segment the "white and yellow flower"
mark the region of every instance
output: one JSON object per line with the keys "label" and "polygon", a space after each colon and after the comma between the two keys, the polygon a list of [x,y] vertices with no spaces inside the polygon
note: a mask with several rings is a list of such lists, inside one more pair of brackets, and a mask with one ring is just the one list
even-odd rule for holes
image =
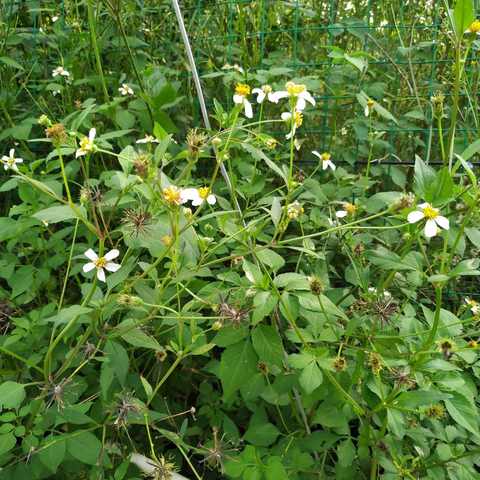
{"label": "white and yellow flower", "polygon": [[209,205],[213,205],[216,203],[216,199],[215,195],[211,193],[209,187],[202,187],[200,188],[188,188],[182,189],[181,193],[181,197],[184,203],[188,201],[192,201],[192,206],[198,206],[202,205],[206,201]]}
{"label": "white and yellow flower", "polygon": [[132,88],[127,84],[123,83],[119,89],[118,90],[122,96],[133,96],[134,94],[134,92]]}
{"label": "white and yellow flower", "polygon": [[476,301],[468,297],[465,298],[465,303],[469,308],[471,312],[474,316],[476,316],[480,315],[480,304]]}
{"label": "white and yellow flower", "polygon": [[106,279],[105,274],[105,270],[111,272],[115,272],[120,269],[121,265],[111,261],[119,256],[119,252],[117,249],[113,249],[103,256],[99,257],[92,249],[88,249],[84,254],[90,261],[83,266],[83,271],[87,273],[96,268],[97,272],[97,279],[105,283]]}
{"label": "white and yellow flower", "polygon": [[64,67],[60,66],[59,66],[52,71],[52,77],[53,77],[61,76],[69,78],[70,74]]}
{"label": "white and yellow flower", "polygon": [[278,99],[276,102],[275,99],[272,87],[269,85],[264,85],[260,88],[253,88],[252,93],[257,95],[257,99],[256,100],[258,104],[262,104],[266,97],[270,102],[278,103]]}
{"label": "white and yellow flower", "polygon": [[369,98],[368,98],[364,109],[364,113],[365,117],[367,117],[374,111],[375,101]]}
{"label": "white and yellow flower", "polygon": [[296,134],[296,130],[302,125],[303,121],[303,114],[299,111],[295,111],[293,115],[293,121],[291,112],[283,112],[281,115],[281,119],[290,124],[291,128],[290,132],[286,135],[286,139],[291,139]]}
{"label": "white and yellow flower", "polygon": [[358,208],[357,206],[353,204],[348,202],[344,202],[343,205],[343,209],[335,212],[335,214],[337,218],[344,218],[348,216],[354,216],[356,213]]}
{"label": "white and yellow flower", "polygon": [[242,83],[238,83],[235,88],[235,93],[233,97],[234,104],[243,105],[246,118],[253,118],[253,112],[251,104],[248,99],[248,95],[250,95],[251,91],[250,86]]}
{"label": "white and yellow flower", "polygon": [[165,187],[162,192],[164,200],[168,203],[172,205],[180,205],[185,203],[189,200],[186,200],[182,194],[183,190],[178,188],[174,185],[170,185]]}
{"label": "white and yellow flower", "polygon": [[304,213],[304,209],[302,205],[297,201],[295,201],[287,206],[287,215],[290,220],[297,220]]}
{"label": "white and yellow flower", "polygon": [[154,136],[146,134],[144,138],[136,141],[136,144],[140,144],[155,143],[159,143],[159,142]]}
{"label": "white and yellow flower", "polygon": [[472,33],[478,35],[480,35],[480,20],[474,20],[467,29],[465,33]]}
{"label": "white and yellow flower", "polygon": [[302,112],[306,106],[306,102],[310,102],[312,106],[315,106],[315,100],[311,94],[307,90],[305,85],[301,84],[297,84],[291,81],[288,81],[285,86],[286,90],[282,91],[273,92],[271,95],[271,101],[277,104],[279,100],[283,98],[288,98],[292,99],[296,102],[295,106],[295,110]]}
{"label": "white and yellow flower", "polygon": [[2,162],[5,170],[12,169],[10,170],[18,171],[18,167],[17,164],[22,163],[23,163],[23,159],[21,158],[15,158],[15,149],[11,148],[9,152],[9,156],[4,155],[1,159]]}
{"label": "white and yellow flower", "polygon": [[409,213],[407,219],[409,223],[416,223],[423,219],[426,219],[424,231],[426,237],[430,238],[435,236],[439,233],[439,229],[449,230],[449,220],[445,217],[440,215],[439,209],[432,207],[432,205],[428,203],[423,203],[418,205],[419,209]]}
{"label": "white and yellow flower", "polygon": [[317,151],[312,151],[312,153],[320,159],[322,163],[322,170],[326,170],[329,168],[333,171],[335,171],[336,167],[334,163],[332,162],[331,158],[331,154],[327,152],[325,152],[321,154]]}
{"label": "white and yellow flower", "polygon": [[96,129],[91,127],[88,137],[83,137],[80,142],[80,147],[76,151],[76,158],[83,156],[96,151],[96,147],[94,142],[96,135]]}

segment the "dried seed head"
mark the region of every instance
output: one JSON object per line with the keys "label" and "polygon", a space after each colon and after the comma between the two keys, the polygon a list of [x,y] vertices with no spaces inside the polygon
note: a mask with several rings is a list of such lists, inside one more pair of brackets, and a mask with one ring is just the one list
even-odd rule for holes
{"label": "dried seed head", "polygon": [[371,369],[374,375],[379,375],[381,371],[383,368],[383,363],[381,358],[379,354],[375,352],[370,352],[369,355],[368,362]]}
{"label": "dried seed head", "polygon": [[445,409],[442,404],[435,404],[428,407],[426,408],[425,413],[428,417],[435,419],[440,419],[445,417],[446,415]]}
{"label": "dried seed head", "polygon": [[222,319],[231,323],[235,327],[239,327],[244,320],[248,317],[248,309],[241,309],[237,308],[232,305],[227,303],[226,300],[221,300],[221,301],[216,308],[218,314]]}
{"label": "dried seed head", "polygon": [[199,132],[197,128],[193,128],[187,132],[186,140],[187,146],[190,156],[196,158],[205,146],[208,138],[203,132]]}
{"label": "dried seed head", "polygon": [[11,317],[16,313],[15,309],[10,306],[5,300],[0,300],[0,335],[5,335],[12,328]]}
{"label": "dried seed head", "polygon": [[394,204],[393,206],[394,210],[402,210],[408,208],[410,208],[415,205],[415,196],[413,193],[409,192],[410,193],[402,194],[401,196]]}
{"label": "dried seed head", "polygon": [[136,296],[128,294],[120,294],[117,298],[117,302],[119,305],[131,307],[132,306],[139,306],[143,304],[144,303],[142,299]]}
{"label": "dried seed head", "polygon": [[167,357],[167,351],[163,349],[162,350],[158,350],[155,352],[155,356],[156,360],[160,362],[164,362]]}
{"label": "dried seed head", "polygon": [[64,125],[60,123],[56,123],[45,129],[46,138],[50,138],[55,145],[58,145],[64,142],[67,138],[67,134]]}
{"label": "dried seed head", "polygon": [[139,236],[147,234],[151,224],[152,215],[145,209],[141,207],[134,209],[127,209],[123,212],[123,216],[122,223],[126,226],[129,231],[130,236],[137,238]]}
{"label": "dried seed head", "polygon": [[309,283],[311,292],[316,295],[320,295],[323,292],[324,288],[323,284],[320,278],[319,278],[315,276],[311,276],[310,278],[309,276]]}
{"label": "dried seed head", "polygon": [[341,372],[345,370],[347,367],[347,362],[345,358],[346,357],[339,356],[341,357],[337,357],[333,362],[333,366],[337,372]]}
{"label": "dried seed head", "polygon": [[449,339],[444,339],[440,341],[439,340],[438,345],[440,350],[443,354],[446,360],[449,360],[453,353],[454,347],[455,349],[455,344]]}
{"label": "dried seed head", "polygon": [[133,395],[130,391],[120,396],[115,408],[116,410],[116,418],[113,424],[118,428],[126,426],[128,423],[128,415],[132,413],[136,413],[140,412],[142,408],[139,402]]}
{"label": "dried seed head", "polygon": [[138,154],[133,163],[134,168],[137,175],[143,179],[147,178],[150,170],[150,166],[151,162],[150,155],[143,152]]}

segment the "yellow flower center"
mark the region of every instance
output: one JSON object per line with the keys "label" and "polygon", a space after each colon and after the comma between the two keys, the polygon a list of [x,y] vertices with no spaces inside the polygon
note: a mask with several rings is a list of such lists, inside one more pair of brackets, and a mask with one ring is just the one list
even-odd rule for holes
{"label": "yellow flower center", "polygon": [[474,33],[479,33],[480,31],[480,20],[474,20],[470,25],[468,29],[469,32]]}
{"label": "yellow flower center", "polygon": [[367,106],[369,109],[373,108],[374,104],[375,106],[375,101],[371,99],[368,99],[367,102]]}
{"label": "yellow flower center", "polygon": [[295,124],[297,128],[301,126],[303,122],[303,117],[302,113],[297,111],[298,112],[295,112],[294,118]]}
{"label": "yellow flower center", "polygon": [[15,163],[15,158],[8,158],[7,162],[6,162],[8,166],[12,167],[13,166],[14,166],[16,162]]}
{"label": "yellow flower center", "polygon": [[430,220],[435,218],[438,217],[438,210],[430,206],[426,206],[423,210],[424,217]]}
{"label": "yellow flower center", "polygon": [[238,83],[236,86],[235,90],[236,94],[237,94],[244,97],[248,96],[250,94],[251,90],[250,86],[246,84]]}
{"label": "yellow flower center", "polygon": [[296,84],[293,82],[287,82],[286,86],[287,92],[288,92],[290,96],[298,96],[298,95],[306,90],[306,86],[302,84]]}
{"label": "yellow flower center", "polygon": [[350,215],[354,215],[356,213],[357,207],[354,205],[350,203],[345,203],[344,206],[345,211]]}
{"label": "yellow flower center", "polygon": [[329,161],[331,158],[331,154],[330,154],[326,152],[325,152],[321,154],[322,161]]}
{"label": "yellow flower center", "polygon": [[179,205],[181,198],[181,192],[174,186],[171,186],[164,188],[163,193],[164,198],[168,203],[175,204]]}
{"label": "yellow flower center", "polygon": [[103,257],[99,257],[94,263],[97,269],[98,268],[104,268],[106,266],[107,262],[107,260]]}
{"label": "yellow flower center", "polygon": [[92,143],[88,137],[83,137],[80,142],[80,146],[81,150],[86,151],[92,150]]}
{"label": "yellow flower center", "polygon": [[210,193],[210,189],[207,187],[202,187],[198,189],[199,196],[205,201]]}
{"label": "yellow flower center", "polygon": [[262,88],[263,92],[268,94],[272,92],[272,87],[269,85],[264,85]]}

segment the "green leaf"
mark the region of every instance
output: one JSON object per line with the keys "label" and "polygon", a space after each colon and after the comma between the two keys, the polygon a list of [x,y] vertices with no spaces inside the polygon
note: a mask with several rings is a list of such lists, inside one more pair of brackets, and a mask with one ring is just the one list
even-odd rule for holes
{"label": "green leaf", "polygon": [[246,432],[244,437],[246,441],[256,446],[261,446],[266,447],[274,443],[280,433],[277,427],[271,423],[263,423],[259,425],[251,425]]}
{"label": "green leaf", "polygon": [[455,28],[456,33],[458,38],[462,38],[465,32],[473,21],[474,21],[475,17],[473,0],[457,0],[455,6],[453,15]]}
{"label": "green leaf", "polygon": [[265,325],[258,325],[252,333],[252,338],[253,346],[260,360],[273,365],[281,366],[283,359],[283,344],[280,336],[273,326]]}
{"label": "green leaf", "polygon": [[265,476],[265,480],[289,480],[290,478],[284,466],[283,466],[281,458],[276,456],[273,456],[268,458],[264,474]]}
{"label": "green leaf", "polygon": [[260,262],[264,264],[267,268],[273,270],[271,271],[276,271],[285,265],[285,261],[282,256],[281,256],[272,250],[268,249],[262,249],[257,252],[257,256]]}
{"label": "green leaf", "polygon": [[352,56],[345,53],[344,56],[345,60],[346,60],[355,67],[363,74],[366,70],[368,66],[368,62],[364,59],[357,56]]}
{"label": "green leaf", "polygon": [[352,440],[348,439],[340,443],[337,448],[337,454],[339,465],[343,467],[348,467],[352,465],[356,456],[356,450],[353,444]]}
{"label": "green leaf", "polygon": [[227,347],[223,353],[221,359],[219,372],[219,376],[221,380],[224,394],[224,398],[226,402],[230,401],[233,395],[244,383],[249,381],[251,377],[257,373],[257,357],[250,341],[246,340],[234,345]]}
{"label": "green leaf", "polygon": [[[38,219],[48,224],[52,224],[71,219],[80,218],[78,214],[68,205],[57,205],[39,211],[32,215],[33,217]],[[85,209],[81,206],[77,206],[76,209],[82,216],[84,219],[86,216]]]}
{"label": "green leaf", "polygon": [[405,427],[404,429],[405,420],[403,414],[398,410],[389,408],[387,411],[387,418],[389,427],[393,434],[399,438],[403,438],[405,434]]}
{"label": "green leaf", "polygon": [[0,455],[3,455],[11,450],[16,444],[16,437],[13,435],[14,434],[10,432],[5,434],[0,435]]}
{"label": "green leaf", "polygon": [[2,408],[9,409],[18,408],[21,404],[25,398],[25,390],[24,385],[11,381],[6,381],[0,385],[0,407]]}
{"label": "green leaf", "polygon": [[46,467],[53,473],[55,473],[65,457],[66,449],[66,441],[62,437],[56,436],[58,437],[49,437],[45,446],[38,452],[39,458],[42,464]]}
{"label": "green leaf", "polygon": [[127,319],[117,326],[115,330],[118,330],[119,334],[123,340],[132,345],[137,347],[155,350],[158,351],[163,351],[163,348],[158,342],[155,338],[149,335],[139,327],[135,325],[135,321],[131,319]]}
{"label": "green leaf", "polygon": [[70,455],[83,463],[91,465],[95,465],[102,450],[102,444],[95,435],[88,431],[84,431],[79,434],[67,439],[67,449]]}
{"label": "green leaf", "polygon": [[122,386],[124,387],[129,368],[129,358],[127,353],[125,349],[119,344],[113,341],[108,340],[105,345],[105,351],[107,358],[108,364],[112,369],[115,373],[116,377]]}
{"label": "green leaf", "polygon": [[24,68],[17,62],[11,58],[9,57],[2,56],[1,58],[0,56],[0,62],[4,63],[4,64],[16,69],[20,70],[24,70]]}
{"label": "green leaf", "polygon": [[470,159],[473,155],[477,154],[480,150],[480,139],[475,141],[471,144],[462,152],[460,156],[466,161]]}
{"label": "green leaf", "polygon": [[450,392],[451,397],[452,398],[445,400],[445,405],[448,412],[455,422],[456,422],[470,432],[477,436],[480,436],[478,428],[478,410],[466,397],[456,392]]}
{"label": "green leaf", "polygon": [[430,166],[426,165],[420,157],[416,156],[414,171],[414,176],[415,186],[414,190],[417,195],[422,198],[429,202],[433,200],[431,192],[431,187],[436,181],[436,173]]}
{"label": "green leaf", "polygon": [[84,315],[92,311],[92,308],[87,307],[79,305],[72,305],[72,306],[61,309],[56,315],[43,319],[41,323],[48,323],[53,322],[56,326],[67,323],[74,318],[79,316]]}
{"label": "green leaf", "polygon": [[299,382],[301,386],[307,394],[311,393],[322,384],[323,380],[323,375],[321,371],[316,362],[312,362],[307,365],[300,375]]}

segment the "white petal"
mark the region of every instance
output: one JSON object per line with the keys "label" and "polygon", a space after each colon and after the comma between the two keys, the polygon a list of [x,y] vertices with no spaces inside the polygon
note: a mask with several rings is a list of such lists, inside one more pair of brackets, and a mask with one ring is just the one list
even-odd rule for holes
{"label": "white petal", "polygon": [[326,170],[327,169],[329,165],[328,166],[328,161],[322,161],[322,170]]}
{"label": "white petal", "polygon": [[419,221],[424,218],[424,214],[422,211],[416,210],[411,212],[410,212],[407,217],[407,221],[410,223],[415,223]]}
{"label": "white petal", "polygon": [[234,103],[238,104],[242,104],[244,99],[245,98],[241,95],[235,94],[233,97],[233,99]]}
{"label": "white petal", "polygon": [[335,214],[337,218],[342,218],[346,217],[348,213],[346,212],[348,211],[340,210],[342,211],[337,211]]}
{"label": "white petal", "polygon": [[141,470],[146,474],[150,474],[154,473],[156,469],[155,464],[151,459],[140,454],[134,453],[133,453],[130,458],[131,463],[133,463]]}
{"label": "white petal", "polygon": [[206,199],[208,204],[213,205],[216,203],[216,199],[215,195],[211,194],[209,194]]}
{"label": "white petal", "polygon": [[81,156],[86,155],[86,152],[82,149],[77,149],[75,157],[77,158]]}
{"label": "white petal", "polygon": [[297,99],[296,108],[296,110],[301,112],[302,111],[305,109],[306,105],[305,99],[302,97],[300,95]]}
{"label": "white petal", "polygon": [[91,128],[89,132],[89,136],[88,136],[90,141],[93,141],[95,138],[96,134],[96,130],[95,128]]}
{"label": "white petal", "polygon": [[369,116],[370,110],[368,106],[369,105],[366,105],[364,110],[364,114],[367,118]]}
{"label": "white petal", "polygon": [[181,190],[181,199],[187,201],[194,200],[199,197],[198,190],[195,188],[186,188]]}
{"label": "white petal", "polygon": [[281,115],[281,119],[285,121],[290,120],[292,116],[293,115],[289,112],[283,112]]}
{"label": "white petal", "polygon": [[289,97],[289,95],[287,91],[279,91],[275,92],[272,92],[269,96],[270,101],[271,101],[274,103],[278,103],[279,100],[285,98]]}
{"label": "white petal", "polygon": [[95,268],[95,264],[92,262],[90,262],[83,265],[83,271],[86,273],[90,271]]}
{"label": "white petal", "polygon": [[442,229],[449,230],[449,221],[446,217],[442,216],[438,216],[434,219],[438,226],[440,226]]}
{"label": "white petal", "polygon": [[118,257],[120,252],[116,249],[113,249],[108,252],[108,253],[104,255],[104,258],[108,261],[112,260]]}
{"label": "white petal", "polygon": [[438,230],[435,220],[430,219],[426,221],[424,232],[425,232],[425,236],[429,238],[433,237],[437,234]]}
{"label": "white petal", "polygon": [[84,254],[89,260],[94,261],[98,260],[98,255],[92,250],[94,249],[88,249]]}
{"label": "white petal", "polygon": [[14,158],[15,151],[16,150],[12,148],[11,150],[10,148],[9,154],[10,158]]}
{"label": "white petal", "polygon": [[105,282],[106,280],[105,276],[105,272],[104,272],[103,268],[98,268],[97,271],[97,277],[99,281]]}
{"label": "white petal", "polygon": [[23,163],[23,159],[21,158],[17,158],[15,159],[16,163]]}
{"label": "white petal", "polygon": [[331,170],[335,171],[336,167],[334,163],[330,160],[328,160],[325,162],[328,168],[329,166],[331,169]]}
{"label": "white petal", "polygon": [[299,95],[305,100],[312,104],[314,107],[315,105],[315,100],[311,94],[307,91],[305,91]]}
{"label": "white petal", "polygon": [[253,116],[253,112],[252,107],[250,103],[247,99],[244,99],[244,104],[245,114],[247,118],[252,118]]}
{"label": "white petal", "polygon": [[105,269],[111,272],[115,272],[119,270],[121,266],[120,264],[115,263],[111,262],[107,262],[105,266]]}
{"label": "white petal", "polygon": [[8,170],[9,168],[10,167],[6,164],[4,164],[4,170]]}
{"label": "white petal", "polygon": [[431,206],[429,203],[425,202],[426,203],[419,204],[418,207],[422,209],[426,209],[424,208],[429,207]]}
{"label": "white petal", "polygon": [[321,160],[322,156],[319,152],[315,150],[316,151],[312,151],[312,155],[313,154],[319,158],[320,158]]}
{"label": "white petal", "polygon": [[197,198],[192,199],[192,205],[195,206],[199,206],[203,203],[203,199],[199,196],[195,197]]}

